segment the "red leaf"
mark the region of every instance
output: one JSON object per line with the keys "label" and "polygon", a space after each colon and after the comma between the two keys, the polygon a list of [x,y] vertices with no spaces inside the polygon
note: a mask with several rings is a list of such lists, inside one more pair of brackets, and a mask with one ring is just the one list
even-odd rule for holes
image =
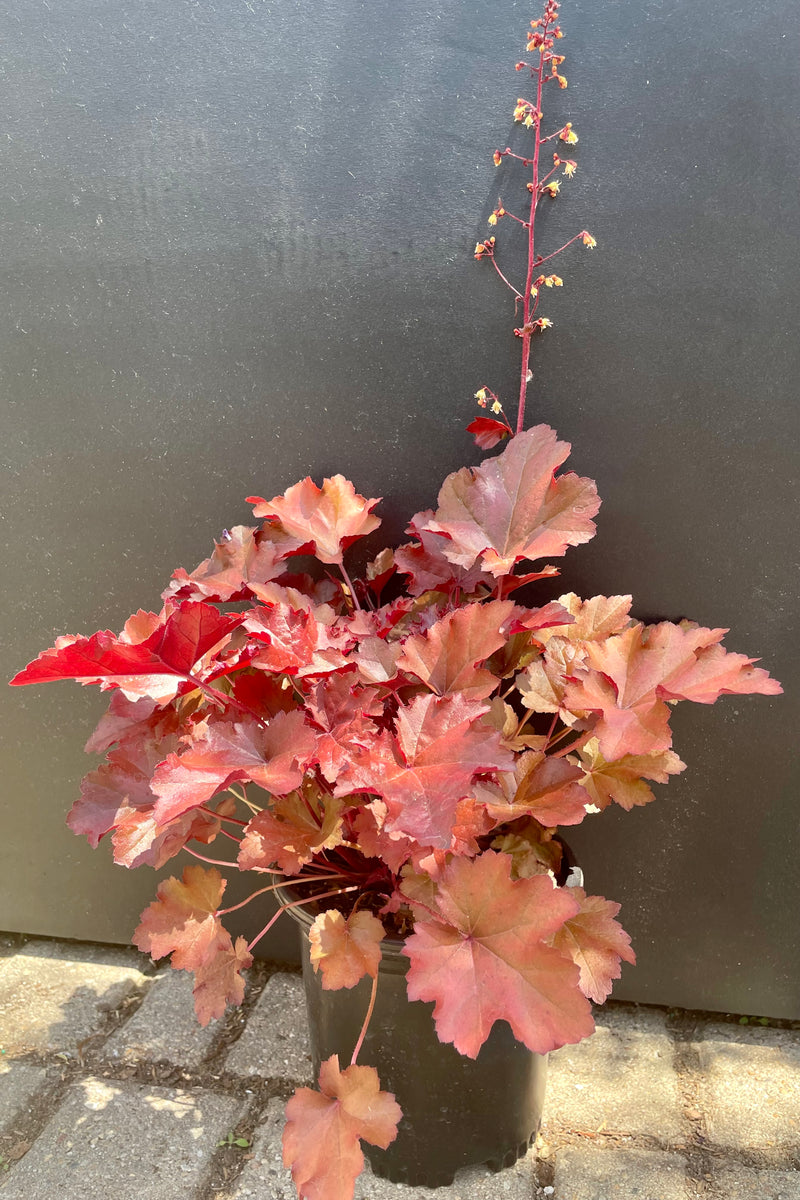
{"label": "red leaf", "polygon": [[299,1196],[306,1200],[352,1200],[355,1180],[365,1166],[359,1139],[386,1149],[395,1138],[402,1112],[391,1093],[381,1092],[378,1074],[372,1067],[352,1065],[340,1072],[338,1056],[334,1055],[322,1064],[319,1077],[320,1093],[306,1088],[298,1088],[286,1106],[287,1121],[283,1136],[283,1163],[292,1169],[292,1176]]}
{"label": "red leaf", "polygon": [[498,685],[499,679],[489,671],[477,669],[476,664],[486,659],[504,643],[508,634],[502,630],[515,608],[513,601],[495,601],[480,604],[473,604],[450,613],[432,626],[423,634],[415,634],[406,638],[398,665],[401,670],[412,673],[439,695],[458,695],[477,700],[487,697]]}
{"label": "red leaf", "polygon": [[242,620],[240,614],[221,614],[211,605],[184,601],[178,607],[164,610],[155,629],[143,641],[129,642],[125,631],[118,637],[109,631],[98,632],[90,637],[59,638],[53,649],[44,652],[10,681],[14,685],[52,681],[70,678],[86,683],[99,683],[104,687],[120,687],[130,698],[149,696],[162,702],[175,696],[179,686],[176,677],[186,678],[200,659],[226,637]]}
{"label": "red leaf", "polygon": [[209,721],[206,735],[195,742],[181,755],[170,754],[153,775],[152,790],[158,798],[154,814],[159,823],[164,823],[186,811],[205,803],[217,792],[237,781],[251,781],[276,795],[284,795],[300,785],[304,773],[314,754],[316,735],[306,724],[301,711],[279,713],[265,725],[246,717],[240,724],[222,720]]}
{"label": "red leaf", "polygon": [[427,919],[423,909],[403,952],[411,959],[407,978],[409,999],[435,1002],[434,1017],[439,1040],[453,1043],[459,1052],[474,1059],[496,1020],[507,1020],[516,1038],[536,1053],[545,1053],[588,1036],[594,1028],[589,1004],[578,987],[578,973],[573,963],[544,942],[580,910],[577,901],[564,890],[555,888],[547,875],[511,881],[509,856],[487,851],[477,859],[454,858],[446,867],[436,889],[434,905],[438,919]]}
{"label": "red leaf", "polygon": [[363,910],[354,912],[347,918],[338,910],[329,910],[318,914],[309,930],[310,960],[316,973],[321,970],[323,990],[330,990],[354,987],[366,974],[375,979],[381,959],[380,944],[384,935],[383,925],[372,913]]}
{"label": "red leaf", "polygon": [[493,577],[485,573],[480,564],[466,570],[450,561],[444,556],[450,540],[443,535],[427,531],[426,524],[434,515],[431,509],[415,515],[406,530],[418,539],[418,543],[411,542],[400,547],[394,552],[394,559],[398,570],[409,577],[407,589],[411,595],[417,596],[431,590],[450,592],[458,587],[464,595],[471,595],[483,582],[489,590],[495,585]]}
{"label": "red leaf", "polygon": [[379,499],[367,499],[356,493],[352,484],[340,474],[325,480],[320,490],[309,477],[291,487],[282,495],[268,502],[259,497],[249,497],[247,502],[255,504],[254,514],[258,517],[278,521],[283,530],[315,549],[316,556],[324,563],[340,563],[344,549],[356,539],[378,528],[380,520],[371,513]]}
{"label": "red leaf", "polygon": [[507,424],[488,417],[477,417],[466,427],[467,431],[473,434],[476,445],[483,449],[491,449],[505,438],[511,435],[512,431]]}
{"label": "red leaf", "polygon": [[336,795],[346,795],[350,790],[376,792],[384,798],[388,809],[386,831],[406,834],[424,845],[450,848],[457,803],[468,795],[473,777],[479,771],[508,770],[513,767],[513,754],[502,747],[499,732],[480,723],[480,718],[487,710],[486,706],[457,697],[441,699],[429,695],[417,697],[398,711],[397,738],[388,733],[381,734],[370,749],[354,746],[351,763],[341,773]]}
{"label": "red leaf", "polygon": [[630,938],[614,918],[620,910],[620,905],[598,896],[587,896],[583,888],[571,887],[568,892],[580,903],[580,912],[568,919],[552,940],[553,946],[571,957],[580,970],[580,987],[584,994],[597,1003],[603,1003],[611,992],[614,979],[621,977],[620,959],[635,964],[636,958],[630,946]]}
{"label": "red leaf", "polygon": [[556,479],[553,472],[568,456],[570,445],[558,441],[552,429],[539,425],[513,437],[501,454],[474,468],[465,468],[447,477],[439,494],[437,514],[423,526],[428,531],[445,534],[452,540],[443,550],[449,560],[467,569],[480,558],[484,569],[495,576],[507,575],[517,561],[564,555],[567,548],[590,540],[596,528],[592,520],[600,505],[594,482],[569,473]]}

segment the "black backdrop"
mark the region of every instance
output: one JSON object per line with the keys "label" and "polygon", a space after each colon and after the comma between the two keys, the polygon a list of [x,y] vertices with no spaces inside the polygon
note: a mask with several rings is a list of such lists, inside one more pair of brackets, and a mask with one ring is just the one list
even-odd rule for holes
{"label": "black backdrop", "polygon": [[[400,541],[406,516],[430,504],[445,473],[480,456],[463,430],[481,383],[513,396],[516,352],[508,294],[471,253],[503,182],[490,153],[508,142],[520,79],[513,71],[533,9],[515,0],[330,0],[61,0],[2,3],[2,390],[5,412],[6,659],[9,675],[61,633],[119,627],[135,607],[154,607],[173,566],[194,567],[223,526],[248,521],[247,494],[275,495],[304,474],[346,473],[365,495],[380,495],[389,540]],[[636,615],[730,626],[729,647],[761,656],[789,689],[798,659],[794,614],[798,248],[798,21],[793,0],[764,0],[757,22],[733,0],[564,1],[568,89],[548,99],[579,131],[578,174],[545,218],[548,240],[587,225],[600,248],[575,247],[557,266],[566,284],[547,304],[554,326],[537,350],[530,420],[550,422],[574,447],[571,468],[596,477],[603,500],[597,538],[565,559],[563,590],[634,593]],[[615,995],[652,1002],[798,1018],[797,785],[791,779],[798,711],[792,690],[784,698],[725,698],[714,708],[683,705],[674,718],[676,748],[690,767],[642,811],[608,813],[573,832],[591,890],[619,899],[640,960]],[[96,694],[66,684],[3,694],[5,751],[0,927],[37,933],[125,942],[155,888],[151,871],[126,872],[67,832],[62,822],[87,763],[79,749],[105,703]],[[276,957],[293,953],[291,929],[266,947]]]}

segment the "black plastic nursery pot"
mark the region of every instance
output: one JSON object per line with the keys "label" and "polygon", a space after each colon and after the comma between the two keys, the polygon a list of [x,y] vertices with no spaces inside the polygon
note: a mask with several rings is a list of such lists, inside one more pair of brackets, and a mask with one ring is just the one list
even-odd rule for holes
{"label": "black plastic nursery pot", "polygon": [[[461,1056],[452,1045],[438,1042],[432,1016],[434,1004],[408,1000],[406,989],[407,958],[402,953],[402,941],[384,940],[375,1007],[358,1061],[377,1069],[382,1090],[393,1093],[403,1112],[396,1139],[385,1151],[362,1142],[363,1149],[376,1175],[413,1186],[439,1187],[450,1184],[459,1168],[483,1164],[496,1171],[510,1165],[526,1152],[540,1125],[545,1089],[548,1056],[536,1055],[515,1039],[506,1022],[497,1022],[475,1061]],[[313,917],[298,909],[288,910],[300,927],[304,983],[315,1078],[323,1061],[337,1053],[342,1067],[348,1065],[369,1004],[371,981],[367,976],[353,989],[323,990],[321,973],[315,973],[310,962],[308,933]]]}

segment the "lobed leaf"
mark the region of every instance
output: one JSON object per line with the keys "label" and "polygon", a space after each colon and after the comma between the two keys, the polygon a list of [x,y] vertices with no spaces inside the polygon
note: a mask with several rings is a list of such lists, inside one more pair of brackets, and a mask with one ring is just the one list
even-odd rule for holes
{"label": "lobed leaf", "polygon": [[306,1200],[352,1200],[355,1181],[365,1165],[359,1139],[386,1149],[395,1138],[402,1112],[391,1093],[381,1091],[377,1073],[372,1067],[352,1065],[340,1071],[338,1056],[334,1055],[321,1064],[319,1080],[320,1092],[307,1088],[297,1089],[285,1108],[287,1120],[283,1135],[283,1163],[289,1167],[299,1196]]}
{"label": "lobed leaf", "polygon": [[355,911],[348,918],[335,909],[319,913],[309,930],[310,960],[316,972],[321,971],[323,990],[330,990],[353,987],[366,975],[376,978],[381,958],[380,944],[384,936],[383,924],[371,913],[364,910]]}
{"label": "lobed leaf", "polygon": [[282,495],[268,502],[259,497],[249,497],[247,502],[255,504],[254,513],[257,517],[279,522],[280,528],[301,541],[303,548],[313,549],[320,561],[331,564],[340,563],[344,549],[356,539],[378,528],[380,519],[371,514],[379,499],[367,499],[357,494],[352,484],[340,474],[324,480],[322,488],[318,488],[309,477],[291,487]]}
{"label": "lobed leaf", "polygon": [[594,1031],[591,1010],[578,985],[578,971],[572,962],[546,943],[580,907],[567,890],[555,888],[548,876],[511,880],[509,857],[489,850],[476,859],[454,858],[445,868],[436,886],[433,919],[421,910],[403,950],[411,962],[407,975],[409,1000],[435,1001],[434,1020],[440,1041],[452,1042],[460,1053],[475,1059],[496,1020],[506,1020],[517,1038],[535,1052],[544,1054],[566,1043],[577,1042]]}

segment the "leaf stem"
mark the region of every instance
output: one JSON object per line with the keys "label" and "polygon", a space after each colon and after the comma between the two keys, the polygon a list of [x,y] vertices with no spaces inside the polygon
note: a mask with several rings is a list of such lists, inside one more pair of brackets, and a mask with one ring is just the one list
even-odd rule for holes
{"label": "leaf stem", "polygon": [[[237,910],[245,906],[257,897],[267,892],[276,890],[286,884],[288,878],[281,872],[274,872],[282,875],[282,882],[268,885],[258,890],[253,893],[243,901],[226,909],[217,910],[216,916],[221,916]],[[315,877],[314,882],[318,880],[332,880],[344,877],[340,875],[330,875],[326,876]]]}
{"label": "leaf stem", "polygon": [[361,612],[361,607],[355,589],[348,573],[344,565],[343,554],[338,563],[339,567],[349,591],[351,599],[356,610]]}
{"label": "leaf stem", "polygon": [[361,1049],[374,1008],[376,996],[378,979],[377,969],[373,979],[369,1004],[361,1030],[350,1060],[350,1065],[355,1065],[358,1054]]}
{"label": "leaf stem", "polygon": [[217,866],[221,866],[229,868],[237,868],[237,861],[225,860],[218,860],[207,857],[191,849],[188,845],[184,845],[183,849],[192,856],[204,862]]}
{"label": "leaf stem", "polygon": [[288,904],[281,906],[267,924],[248,945],[248,950],[252,951],[253,948],[269,930],[272,926],[283,913],[289,909],[311,903],[332,896],[354,891],[359,890],[359,885],[354,885],[349,887],[337,889],[304,899],[291,902]]}

